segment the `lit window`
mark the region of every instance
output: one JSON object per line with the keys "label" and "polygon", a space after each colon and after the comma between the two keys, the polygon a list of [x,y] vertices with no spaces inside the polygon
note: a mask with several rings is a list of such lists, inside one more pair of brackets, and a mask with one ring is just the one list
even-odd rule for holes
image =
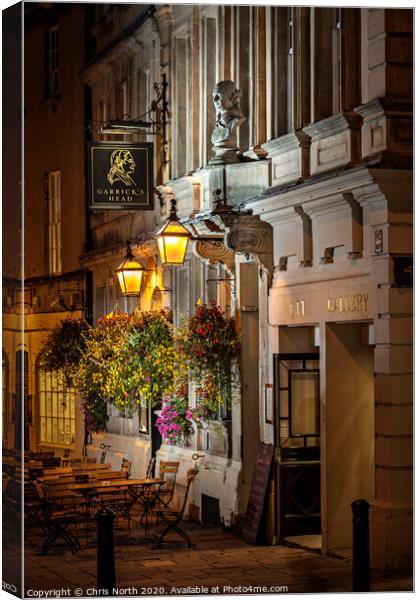
{"label": "lit window", "polygon": [[75,395],[74,391],[66,387],[62,375],[55,371],[48,371],[39,369],[38,374],[39,432],[39,442],[42,444],[73,445],[75,442]]}
{"label": "lit window", "polygon": [[56,26],[49,29],[49,45],[48,58],[49,74],[48,87],[49,95],[52,96],[58,94],[59,60],[58,33],[58,27]]}
{"label": "lit window", "polygon": [[48,174],[48,244],[49,266],[49,275],[60,274],[62,269],[61,256],[61,182],[60,171],[55,171]]}

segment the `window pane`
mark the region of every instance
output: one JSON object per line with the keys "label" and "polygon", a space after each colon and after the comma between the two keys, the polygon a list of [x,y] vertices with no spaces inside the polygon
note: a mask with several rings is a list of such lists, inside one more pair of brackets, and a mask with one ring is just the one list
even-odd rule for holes
{"label": "window pane", "polygon": [[295,371],[291,373],[291,385],[290,392],[292,401],[291,408],[291,435],[294,436],[318,433],[319,425],[318,412],[319,401],[318,403],[319,376],[318,372]]}
{"label": "window pane", "polygon": [[40,420],[40,443],[51,443],[63,445],[73,444],[75,437],[75,396],[74,391],[66,389],[62,375],[55,372],[38,370],[38,401]]}

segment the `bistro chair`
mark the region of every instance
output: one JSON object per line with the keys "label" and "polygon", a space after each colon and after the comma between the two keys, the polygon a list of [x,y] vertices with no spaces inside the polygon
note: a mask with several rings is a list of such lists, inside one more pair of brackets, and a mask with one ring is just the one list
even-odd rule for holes
{"label": "bistro chair", "polygon": [[22,481],[14,476],[8,479],[3,495],[2,510],[3,508],[3,519],[16,519],[19,523],[22,509]]}
{"label": "bistro chair", "polygon": [[70,450],[68,447],[66,450],[65,448],[63,455],[61,459],[61,467],[66,467],[69,465],[70,457]]}
{"label": "bistro chair", "polygon": [[121,463],[121,467],[120,470],[122,475],[125,476],[126,476],[127,480],[130,477],[131,471],[132,462],[125,458],[123,458]]}
{"label": "bistro chair", "polygon": [[37,492],[39,504],[39,519],[41,527],[47,534],[47,536],[42,544],[40,552],[43,555],[47,554],[49,550],[56,541],[61,538],[67,545],[73,554],[80,548],[79,541],[76,534],[69,530],[71,526],[76,525],[79,514],[77,510],[67,507],[64,509],[58,509],[54,506],[54,502],[48,498],[46,487],[38,483],[33,483]]}
{"label": "bistro chair", "polygon": [[24,489],[24,525],[25,535],[28,535],[33,526],[39,526],[46,535],[47,532],[42,517],[42,510],[38,492],[36,486],[33,481],[26,481]]}
{"label": "bistro chair", "polygon": [[115,514],[117,520],[116,525],[117,527],[119,519],[127,519],[128,532],[131,533],[131,516],[130,512],[136,500],[136,498],[129,494],[129,492],[125,490],[112,489],[112,485],[108,493],[101,493],[97,498],[95,502],[97,508],[101,506],[111,509]]}
{"label": "bistro chair", "polygon": [[156,457],[151,457],[148,464],[146,471],[146,476],[145,474],[146,479],[152,479],[154,476],[155,471]]}
{"label": "bistro chair", "polygon": [[161,488],[158,493],[158,501],[159,505],[166,507],[171,503],[175,490],[176,478],[178,471],[179,466],[179,462],[172,461],[161,461],[159,465],[159,475],[161,479],[165,480],[165,482]]}
{"label": "bistro chair", "polygon": [[164,539],[167,535],[173,531],[182,537],[188,547],[192,547],[193,543],[188,535],[179,525],[183,517],[187,503],[190,486],[196,475],[196,470],[189,470],[187,473],[187,485],[185,491],[184,498],[181,507],[178,511],[167,508],[159,509],[156,510],[156,514],[167,526],[160,535],[156,548],[156,549],[160,549]]}

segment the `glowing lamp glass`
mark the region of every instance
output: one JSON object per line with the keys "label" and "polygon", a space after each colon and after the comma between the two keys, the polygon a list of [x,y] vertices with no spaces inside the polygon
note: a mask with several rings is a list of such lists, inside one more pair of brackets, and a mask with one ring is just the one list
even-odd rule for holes
{"label": "glowing lamp glass", "polygon": [[189,240],[192,234],[178,221],[174,220],[170,220],[157,234],[157,239],[161,262],[164,264],[169,264],[180,265],[184,263]]}
{"label": "glowing lamp glass", "polygon": [[139,262],[132,258],[126,258],[122,264],[116,270],[121,290],[124,295],[134,295],[140,293],[142,278],[144,270],[143,266]]}

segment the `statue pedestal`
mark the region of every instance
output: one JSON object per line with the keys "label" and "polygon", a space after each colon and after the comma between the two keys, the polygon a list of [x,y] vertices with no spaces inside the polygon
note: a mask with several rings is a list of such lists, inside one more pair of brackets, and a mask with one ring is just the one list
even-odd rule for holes
{"label": "statue pedestal", "polygon": [[210,160],[208,164],[211,165],[217,165],[237,163],[241,162],[241,159],[239,157],[239,149],[236,147],[221,147],[213,146],[212,150],[213,152],[213,156]]}

